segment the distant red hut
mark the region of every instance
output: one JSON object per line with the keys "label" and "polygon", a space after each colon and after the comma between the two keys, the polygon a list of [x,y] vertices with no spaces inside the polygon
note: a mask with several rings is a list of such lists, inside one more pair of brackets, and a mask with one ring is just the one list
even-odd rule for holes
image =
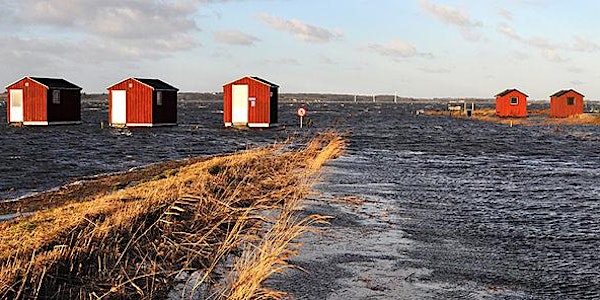
{"label": "distant red hut", "polygon": [[572,89],[567,90],[562,90],[550,96],[550,116],[554,118],[560,118],[583,114],[584,108],[584,95]]}
{"label": "distant red hut", "polygon": [[35,77],[24,77],[24,78],[6,87],[8,93],[7,104],[7,119],[8,123],[21,123],[24,125],[50,125],[77,124],[81,123],[81,92],[82,88],[62,79]]}
{"label": "distant red hut", "polygon": [[133,78],[133,77],[124,80],[108,88],[109,94],[109,125],[114,126],[141,127],[164,126],[177,125],[177,95],[178,89],[158,79]]}
{"label": "distant red hut", "polygon": [[496,95],[496,115],[500,117],[527,117],[527,100],[528,96],[516,89],[508,89]]}
{"label": "distant red hut", "polygon": [[271,127],[276,126],[278,122],[278,92],[279,86],[258,77],[247,76],[226,84],[223,86],[224,108],[224,122],[225,126]]}

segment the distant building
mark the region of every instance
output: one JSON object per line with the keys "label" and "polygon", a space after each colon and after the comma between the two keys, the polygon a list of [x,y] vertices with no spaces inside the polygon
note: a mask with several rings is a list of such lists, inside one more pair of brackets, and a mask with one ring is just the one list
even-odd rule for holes
{"label": "distant building", "polygon": [[224,109],[224,122],[225,126],[271,127],[277,125],[278,121],[278,92],[279,86],[258,77],[246,76],[224,85],[223,87]]}
{"label": "distant building", "polygon": [[63,79],[35,77],[24,77],[24,78],[6,87],[8,93],[7,104],[7,119],[8,123],[21,123],[24,125],[48,125],[81,124],[81,92],[82,88]]}
{"label": "distant building", "polygon": [[496,95],[496,115],[500,117],[527,117],[527,100],[528,96],[516,89],[508,89]]}
{"label": "distant building", "polygon": [[584,108],[584,95],[572,89],[567,90],[562,90],[550,96],[550,116],[554,118],[560,118],[583,114]]}
{"label": "distant building", "polygon": [[114,126],[141,127],[164,126],[171,126],[177,124],[177,95],[178,89],[158,79],[133,78],[133,77],[124,80],[112,86],[107,88],[109,92],[109,125]]}

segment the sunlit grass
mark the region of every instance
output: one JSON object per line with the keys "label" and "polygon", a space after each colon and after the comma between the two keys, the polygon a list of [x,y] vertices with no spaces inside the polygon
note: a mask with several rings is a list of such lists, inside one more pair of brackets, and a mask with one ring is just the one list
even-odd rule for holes
{"label": "sunlit grass", "polygon": [[16,299],[43,298],[78,299],[164,299],[181,273],[202,272],[203,276],[191,285],[197,288],[215,282],[214,268],[230,255],[239,255],[231,274],[225,275],[227,284],[212,289],[213,298],[253,299],[263,296],[280,297],[281,293],[267,289],[261,285],[269,276],[288,267],[287,259],[297,251],[294,239],[311,228],[312,223],[325,221],[323,216],[298,217],[298,213],[304,196],[309,192],[319,170],[324,162],[340,154],[345,143],[337,134],[324,134],[309,141],[302,149],[292,150],[287,143],[220,157],[193,164],[162,176],[141,181],[138,185],[113,192],[85,202],[74,203],[39,212],[32,216],[0,224],[0,298]]}

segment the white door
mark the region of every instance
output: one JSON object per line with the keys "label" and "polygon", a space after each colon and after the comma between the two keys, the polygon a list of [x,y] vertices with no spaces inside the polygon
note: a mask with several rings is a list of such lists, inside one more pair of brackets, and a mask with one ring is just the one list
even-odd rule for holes
{"label": "white door", "polygon": [[23,122],[23,90],[21,89],[11,89],[10,92],[10,115],[9,122]]}
{"label": "white door", "polygon": [[232,85],[232,121],[233,125],[246,125],[248,122],[248,85]]}
{"label": "white door", "polygon": [[111,93],[112,104],[111,109],[111,124],[126,124],[126,90],[112,90]]}

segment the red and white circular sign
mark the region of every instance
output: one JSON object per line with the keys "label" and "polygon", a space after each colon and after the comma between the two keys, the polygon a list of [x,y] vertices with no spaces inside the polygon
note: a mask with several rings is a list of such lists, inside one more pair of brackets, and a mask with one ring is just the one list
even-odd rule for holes
{"label": "red and white circular sign", "polygon": [[307,114],[307,110],[306,107],[299,107],[297,110],[297,114],[299,117],[303,117]]}

